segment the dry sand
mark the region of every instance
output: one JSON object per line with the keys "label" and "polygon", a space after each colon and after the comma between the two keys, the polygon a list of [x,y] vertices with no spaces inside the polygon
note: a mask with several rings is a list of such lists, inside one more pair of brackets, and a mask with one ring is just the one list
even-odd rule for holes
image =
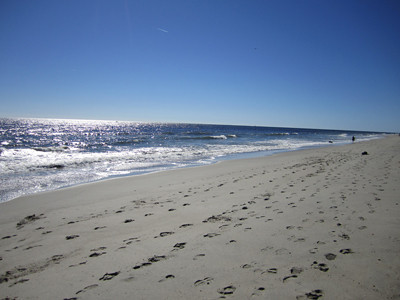
{"label": "dry sand", "polygon": [[218,299],[400,299],[400,137],[392,136],[384,139],[339,146],[284,153],[262,158],[228,161],[213,165],[110,180],[23,197],[0,205],[0,298],[21,299]]}

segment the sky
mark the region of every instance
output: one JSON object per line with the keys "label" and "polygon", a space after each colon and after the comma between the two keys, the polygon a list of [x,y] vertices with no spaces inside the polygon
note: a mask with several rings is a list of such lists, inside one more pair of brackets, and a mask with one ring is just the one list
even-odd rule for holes
{"label": "sky", "polygon": [[81,0],[1,0],[0,5],[0,117],[24,117],[93,119],[224,124],[400,132],[400,1],[394,0],[325,0]]}

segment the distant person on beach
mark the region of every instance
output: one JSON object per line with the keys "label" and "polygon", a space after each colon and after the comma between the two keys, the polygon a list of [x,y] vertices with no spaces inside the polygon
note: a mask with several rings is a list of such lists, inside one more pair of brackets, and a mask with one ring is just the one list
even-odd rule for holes
{"label": "distant person on beach", "polygon": [[355,143],[355,139],[356,139],[354,135],[352,138],[353,143],[354,141]]}

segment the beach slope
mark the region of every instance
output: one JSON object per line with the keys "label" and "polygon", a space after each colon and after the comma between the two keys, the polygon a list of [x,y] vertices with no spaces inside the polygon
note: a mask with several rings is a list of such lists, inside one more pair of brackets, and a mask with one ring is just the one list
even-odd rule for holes
{"label": "beach slope", "polygon": [[223,297],[233,299],[400,299],[400,136],[391,136],[382,139],[345,145],[283,153],[261,158],[227,161],[212,165],[109,180],[19,198],[0,205],[0,298],[19,299],[215,299]]}

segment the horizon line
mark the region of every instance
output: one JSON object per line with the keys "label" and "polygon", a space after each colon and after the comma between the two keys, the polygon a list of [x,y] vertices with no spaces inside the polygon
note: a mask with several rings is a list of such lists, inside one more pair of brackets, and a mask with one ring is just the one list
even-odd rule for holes
{"label": "horizon line", "polygon": [[339,131],[364,132],[374,133],[393,134],[397,134],[397,132],[391,131],[376,131],[366,130],[344,129],[321,128],[305,127],[281,126],[271,125],[237,124],[215,123],[207,123],[180,121],[182,122],[174,121],[176,122],[168,121],[147,121],[127,120],[105,119],[68,118],[46,117],[4,117],[0,116],[0,119],[26,119],[47,120],[51,120],[82,121],[97,121],[120,122],[126,122],[137,123],[150,124],[154,123],[159,124],[181,124],[204,125],[231,126],[257,127],[279,128],[288,129],[295,129],[316,130]]}

